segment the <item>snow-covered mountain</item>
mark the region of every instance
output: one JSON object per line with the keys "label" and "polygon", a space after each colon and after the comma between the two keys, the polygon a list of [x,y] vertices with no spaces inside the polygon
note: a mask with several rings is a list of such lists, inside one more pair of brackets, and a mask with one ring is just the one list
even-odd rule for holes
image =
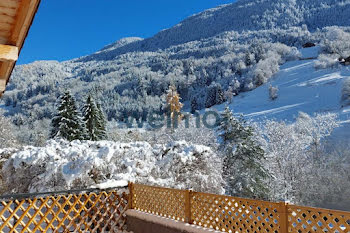
{"label": "snow-covered mountain", "polygon": [[236,31],[240,32],[249,30],[251,31],[278,28],[287,29],[293,26],[301,26],[305,24],[311,31],[328,26],[338,25],[339,26],[350,26],[350,20],[348,16],[350,13],[350,0],[240,0],[232,4],[225,5],[199,13],[181,22],[177,25],[169,29],[161,31],[153,37],[144,41],[142,45],[152,49],[165,48],[170,46],[211,37],[226,31]]}
{"label": "snow-covered mountain", "polygon": [[[109,119],[121,121],[131,115],[137,118],[147,118],[148,113],[162,111],[164,103],[164,95],[170,84],[175,84],[185,104],[185,110],[200,110],[225,103],[230,100],[232,95],[236,95],[232,107],[238,112],[242,112],[252,116],[259,116],[274,113],[279,117],[291,119],[297,111],[302,110],[310,113],[338,109],[342,106],[340,100],[341,80],[348,75],[346,68],[338,66],[332,69],[318,70],[314,67],[314,62],[319,62],[318,53],[314,54],[314,60],[298,60],[302,57],[299,51],[305,42],[313,42],[321,46],[319,52],[332,56],[331,60],[341,56],[350,55],[349,35],[350,27],[350,0],[241,0],[234,3],[217,7],[192,16],[171,28],[162,31],[151,38],[125,38],[105,47],[93,54],[65,62],[47,61],[39,61],[31,64],[17,66],[12,76],[11,81],[0,105],[14,121],[18,125],[43,119],[50,119],[55,110],[55,103],[59,94],[70,89],[81,105],[87,93],[92,92],[101,103]],[[270,84],[279,88],[279,96],[276,101],[269,101],[267,88]],[[312,87],[316,90],[322,84],[322,93],[327,93],[327,98],[315,91],[311,92],[306,88]],[[332,81],[326,82],[328,75],[332,77],[337,75],[341,77]],[[293,92],[302,93],[293,99]],[[298,77],[292,76],[299,72],[304,75]]]}
{"label": "snow-covered mountain", "polygon": [[209,38],[224,32],[233,31],[241,32],[244,31],[269,30],[274,29],[287,29],[294,26],[299,27],[305,25],[312,31],[329,26],[350,26],[350,20],[348,16],[350,13],[350,0],[251,0],[239,0],[234,3],[220,6],[189,17],[173,27],[162,31],[158,33],[153,37],[140,41],[136,41],[123,47],[119,47],[118,52],[119,54],[132,51],[154,51],[176,45],[183,44],[187,42]]}
{"label": "snow-covered mountain", "polygon": [[[316,69],[315,66],[320,48],[318,46],[311,48],[301,49],[302,60],[290,61],[280,66],[280,71],[267,83],[259,87],[252,91],[243,93],[238,96],[230,106],[230,108],[236,110],[250,118],[263,120],[267,118],[283,119],[288,121],[292,121],[297,117],[299,112],[304,112],[310,115],[317,113],[326,113],[330,112],[338,114],[341,121],[347,121],[350,117],[350,108],[343,105],[341,100],[342,96],[342,89],[344,80],[350,77],[350,67],[342,66],[338,66],[334,68],[322,69]],[[269,94],[269,86],[278,87],[278,92],[276,100],[271,100]],[[221,110],[227,105],[225,104],[214,108]]]}

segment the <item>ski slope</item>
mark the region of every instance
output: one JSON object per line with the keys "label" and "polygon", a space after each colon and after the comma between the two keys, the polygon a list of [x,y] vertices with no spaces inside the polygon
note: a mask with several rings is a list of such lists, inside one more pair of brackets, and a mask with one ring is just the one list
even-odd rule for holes
{"label": "ski slope", "polygon": [[[334,69],[320,69],[318,70],[314,68],[314,63],[318,54],[319,47],[315,47],[301,50],[302,56],[301,60],[287,62],[280,67],[280,71],[267,83],[249,92],[246,92],[238,95],[229,106],[235,113],[241,113],[247,117],[256,120],[271,119],[293,121],[297,116],[300,111],[312,115],[316,113],[323,113],[328,112],[337,113],[341,122],[349,120],[350,108],[348,107],[342,108],[341,101],[341,93],[343,80],[350,76],[350,67],[346,67],[342,66]],[[278,98],[275,100],[269,100],[269,86],[279,87]],[[226,104],[215,107],[217,110],[222,111]]]}

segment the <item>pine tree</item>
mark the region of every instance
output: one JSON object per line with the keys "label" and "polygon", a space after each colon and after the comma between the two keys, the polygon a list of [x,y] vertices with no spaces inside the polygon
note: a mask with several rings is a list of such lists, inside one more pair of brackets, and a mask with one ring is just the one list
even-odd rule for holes
{"label": "pine tree", "polygon": [[98,115],[99,113],[96,105],[91,95],[89,95],[84,106],[82,111],[83,113],[83,121],[85,125],[87,133],[87,139],[93,141],[98,141],[98,132],[97,128],[98,122]]}
{"label": "pine tree", "polygon": [[68,92],[60,97],[59,103],[56,116],[53,118],[52,123],[51,138],[59,137],[69,140],[67,141],[80,140],[84,140],[86,136],[86,130],[84,125],[80,114],[76,106],[75,98]]}
{"label": "pine tree", "polygon": [[254,55],[256,62],[257,63],[264,58],[264,52],[265,54],[264,49],[262,43],[256,40],[254,40],[249,48],[249,52],[253,54],[254,54]]}
{"label": "pine tree", "polygon": [[106,117],[104,113],[100,104],[98,103],[97,102],[98,118],[98,125],[97,123],[98,134],[99,140],[105,140],[109,137],[107,137],[107,132],[106,128],[107,122]]}
{"label": "pine tree", "polygon": [[268,176],[268,173],[262,165],[265,159],[264,151],[254,137],[254,129],[250,126],[248,126],[246,121],[241,117],[238,119],[234,117],[232,112],[227,107],[222,114],[221,122],[219,127],[220,149],[224,155],[224,174],[228,187],[227,191],[229,195],[236,195],[251,198],[266,198],[267,192],[265,181]]}
{"label": "pine tree", "polygon": [[193,115],[196,111],[197,109],[198,111],[198,105],[196,97],[192,97],[194,98],[191,100],[191,112]]}
{"label": "pine tree", "polygon": [[212,85],[209,87],[208,88],[207,95],[205,105],[206,108],[209,108],[215,105],[216,103],[216,88]]}
{"label": "pine tree", "polygon": [[220,104],[224,103],[225,99],[224,93],[220,84],[218,84],[216,88],[216,104]]}
{"label": "pine tree", "polygon": [[87,132],[87,139],[92,141],[96,141],[103,140],[107,138],[106,129],[106,120],[101,108],[100,104],[96,104],[91,95],[89,95],[83,108],[83,121],[84,121]]}
{"label": "pine tree", "polygon": [[206,108],[212,107],[213,106],[217,104],[222,104],[225,100],[225,98],[224,93],[220,84],[215,84],[215,83],[209,86],[207,93],[206,102],[205,104]]}
{"label": "pine tree", "polygon": [[251,56],[249,51],[248,50],[245,54],[245,64],[247,67],[251,66],[253,62],[252,61]]}

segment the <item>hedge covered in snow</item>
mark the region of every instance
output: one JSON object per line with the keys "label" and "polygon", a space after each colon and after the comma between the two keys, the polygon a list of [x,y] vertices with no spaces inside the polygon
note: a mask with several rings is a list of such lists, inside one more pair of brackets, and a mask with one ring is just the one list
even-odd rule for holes
{"label": "hedge covered in snow", "polygon": [[62,140],[52,140],[47,142],[46,147],[34,147],[30,146],[14,151],[10,149],[0,150],[0,156],[7,155],[8,159],[3,163],[1,171],[3,192],[40,192],[93,187],[97,187],[101,184],[105,185],[109,183],[114,184],[121,180],[132,181],[170,187],[192,189],[205,192],[224,193],[221,166],[221,159],[208,147],[181,142],[175,142],[167,146],[159,145],[152,146],[146,142],[124,143],[106,141],[94,142],[85,142],[77,141],[69,142]]}

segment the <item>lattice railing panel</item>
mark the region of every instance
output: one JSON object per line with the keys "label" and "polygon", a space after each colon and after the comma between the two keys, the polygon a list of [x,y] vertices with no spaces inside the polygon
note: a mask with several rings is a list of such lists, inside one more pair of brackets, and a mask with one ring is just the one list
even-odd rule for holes
{"label": "lattice railing panel", "polygon": [[306,207],[296,206],[290,205],[288,208],[288,220],[289,232],[301,232],[305,233],[312,232],[329,232],[336,233],[345,232],[350,233],[350,212],[337,211],[322,209]]}
{"label": "lattice railing panel", "polygon": [[192,192],[191,207],[191,217],[194,224],[197,225],[225,232],[280,232],[279,219],[279,204],[261,201],[257,201],[232,197],[201,193]]}
{"label": "lattice railing panel", "polygon": [[161,216],[173,219],[178,220],[184,221],[186,217],[185,214],[185,191],[158,187],[154,187],[138,184],[133,184],[131,192],[132,194],[132,207],[137,210]]}
{"label": "lattice railing panel", "polygon": [[124,227],[126,221],[125,212],[128,207],[128,196],[126,193],[118,194],[117,191],[110,191],[106,192],[73,194],[41,197],[30,198],[21,200],[0,201],[0,232],[83,232],[116,232]]}

